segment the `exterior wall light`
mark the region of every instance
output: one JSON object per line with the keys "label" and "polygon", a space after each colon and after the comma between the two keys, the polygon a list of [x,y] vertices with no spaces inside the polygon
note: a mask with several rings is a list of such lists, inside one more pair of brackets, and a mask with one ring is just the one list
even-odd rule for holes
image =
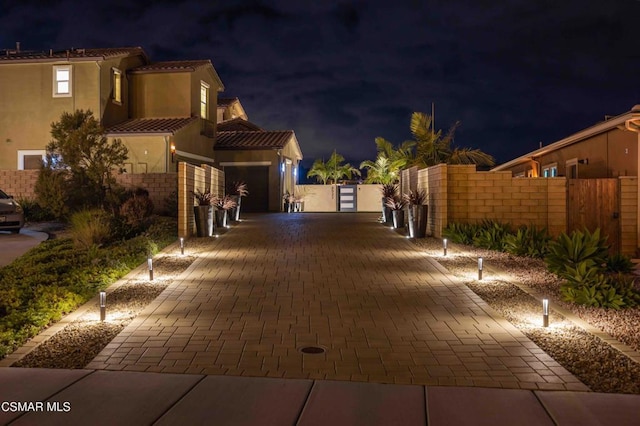
{"label": "exterior wall light", "polygon": [[443,255],[446,256],[447,256],[447,249],[448,241],[445,237],[443,240]]}
{"label": "exterior wall light", "polygon": [[478,257],[478,280],[482,280],[483,266],[483,259],[482,257]]}
{"label": "exterior wall light", "polygon": [[100,321],[104,322],[106,317],[106,292],[104,291],[100,291],[99,296],[100,317]]}
{"label": "exterior wall light", "polygon": [[180,237],[180,247],[181,255],[184,255],[184,237]]}
{"label": "exterior wall light", "polygon": [[543,327],[548,327],[549,325],[549,300],[545,298],[545,299],[542,300],[543,310]]}
{"label": "exterior wall light", "polygon": [[148,262],[149,278],[152,282],[153,278],[153,262],[152,255],[153,254],[149,253],[148,258]]}
{"label": "exterior wall light", "polygon": [[170,150],[172,162],[175,162],[176,148],[175,143],[171,142],[170,146]]}

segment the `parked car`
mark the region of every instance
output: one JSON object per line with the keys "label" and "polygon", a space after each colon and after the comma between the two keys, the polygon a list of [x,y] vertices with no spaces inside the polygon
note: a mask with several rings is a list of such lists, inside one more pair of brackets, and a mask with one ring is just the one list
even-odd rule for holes
{"label": "parked car", "polygon": [[0,191],[0,231],[7,230],[17,234],[24,225],[24,212],[21,206],[10,196],[1,190]]}

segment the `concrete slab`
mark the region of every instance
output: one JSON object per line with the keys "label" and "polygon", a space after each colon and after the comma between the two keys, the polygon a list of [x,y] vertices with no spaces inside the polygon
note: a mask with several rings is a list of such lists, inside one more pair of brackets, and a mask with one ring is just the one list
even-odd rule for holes
{"label": "concrete slab", "polygon": [[321,381],[315,382],[298,423],[299,426],[328,425],[336,426],[345,425],[401,425],[405,426],[414,425],[426,425],[424,386],[402,385],[391,385],[366,383]]}
{"label": "concrete slab", "polygon": [[534,392],[538,397],[556,423],[562,425],[579,425],[583,426],[598,425],[633,426],[640,424],[640,395],[592,393],[581,393],[560,391],[558,392]]}
{"label": "concrete slab", "polygon": [[14,234],[0,230],[0,267],[5,266],[9,264],[35,246],[48,239],[48,234],[43,232],[33,231],[28,229],[22,228],[19,234]]}
{"label": "concrete slab", "polygon": [[[42,369],[0,368],[0,403],[7,402],[39,402],[49,399],[61,389],[63,389],[93,372],[92,370],[64,370]],[[6,424],[20,416],[22,412],[4,408],[0,410],[0,424]]]}
{"label": "concrete slab", "polygon": [[453,425],[460,426],[464,425],[483,426],[507,425],[530,426],[554,425],[554,423],[531,391],[526,390],[458,387],[428,387],[426,388],[428,425],[432,426],[445,425]]}
{"label": "concrete slab", "polygon": [[203,380],[187,395],[181,400],[158,421],[157,425],[174,425],[178,424],[201,425],[283,425],[295,424],[310,391],[313,381],[309,380],[295,380],[218,376],[208,376]]}
{"label": "concrete slab", "polygon": [[132,425],[151,424],[159,418],[203,378],[203,376],[129,372],[99,372],[89,375],[60,392],[47,401],[59,403],[60,412],[30,412],[17,419],[13,424],[18,425],[78,425],[82,424],[103,425],[128,424]]}

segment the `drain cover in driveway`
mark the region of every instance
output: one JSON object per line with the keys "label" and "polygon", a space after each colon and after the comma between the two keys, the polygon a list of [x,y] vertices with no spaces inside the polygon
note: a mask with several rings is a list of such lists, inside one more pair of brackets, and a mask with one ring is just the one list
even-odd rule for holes
{"label": "drain cover in driveway", "polygon": [[325,349],[321,347],[313,346],[306,346],[308,347],[303,347],[299,349],[299,351],[305,354],[321,354],[325,352]]}

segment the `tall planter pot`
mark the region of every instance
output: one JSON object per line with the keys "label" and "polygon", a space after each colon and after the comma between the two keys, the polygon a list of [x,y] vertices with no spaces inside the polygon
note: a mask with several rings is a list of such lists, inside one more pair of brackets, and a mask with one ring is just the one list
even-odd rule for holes
{"label": "tall planter pot", "polygon": [[409,237],[412,238],[416,238],[416,231],[415,214],[415,210],[413,205],[409,205],[407,208],[407,217],[409,232]]}
{"label": "tall planter pot", "polygon": [[233,218],[234,221],[240,221],[240,216],[241,202],[242,198],[243,197],[239,196],[237,198],[237,204],[234,211]]}
{"label": "tall planter pot", "polygon": [[396,229],[403,228],[404,226],[404,210],[392,210],[393,226]]}
{"label": "tall planter pot", "polygon": [[392,222],[392,211],[390,207],[386,206],[386,199],[384,196],[382,199],[382,219],[383,223],[387,224],[391,224]]}
{"label": "tall planter pot", "polygon": [[216,210],[215,211],[215,218],[216,226],[220,228],[225,228],[227,225],[227,210],[222,209],[218,209]]}
{"label": "tall planter pot", "polygon": [[411,238],[423,238],[426,236],[426,232],[428,215],[428,205],[415,205],[410,207],[413,211],[414,232],[416,233]]}
{"label": "tall planter pot", "polygon": [[198,205],[199,206],[194,206],[194,213],[196,228],[196,232],[198,237],[211,237],[214,232],[214,210],[213,206],[207,205],[202,206]]}

